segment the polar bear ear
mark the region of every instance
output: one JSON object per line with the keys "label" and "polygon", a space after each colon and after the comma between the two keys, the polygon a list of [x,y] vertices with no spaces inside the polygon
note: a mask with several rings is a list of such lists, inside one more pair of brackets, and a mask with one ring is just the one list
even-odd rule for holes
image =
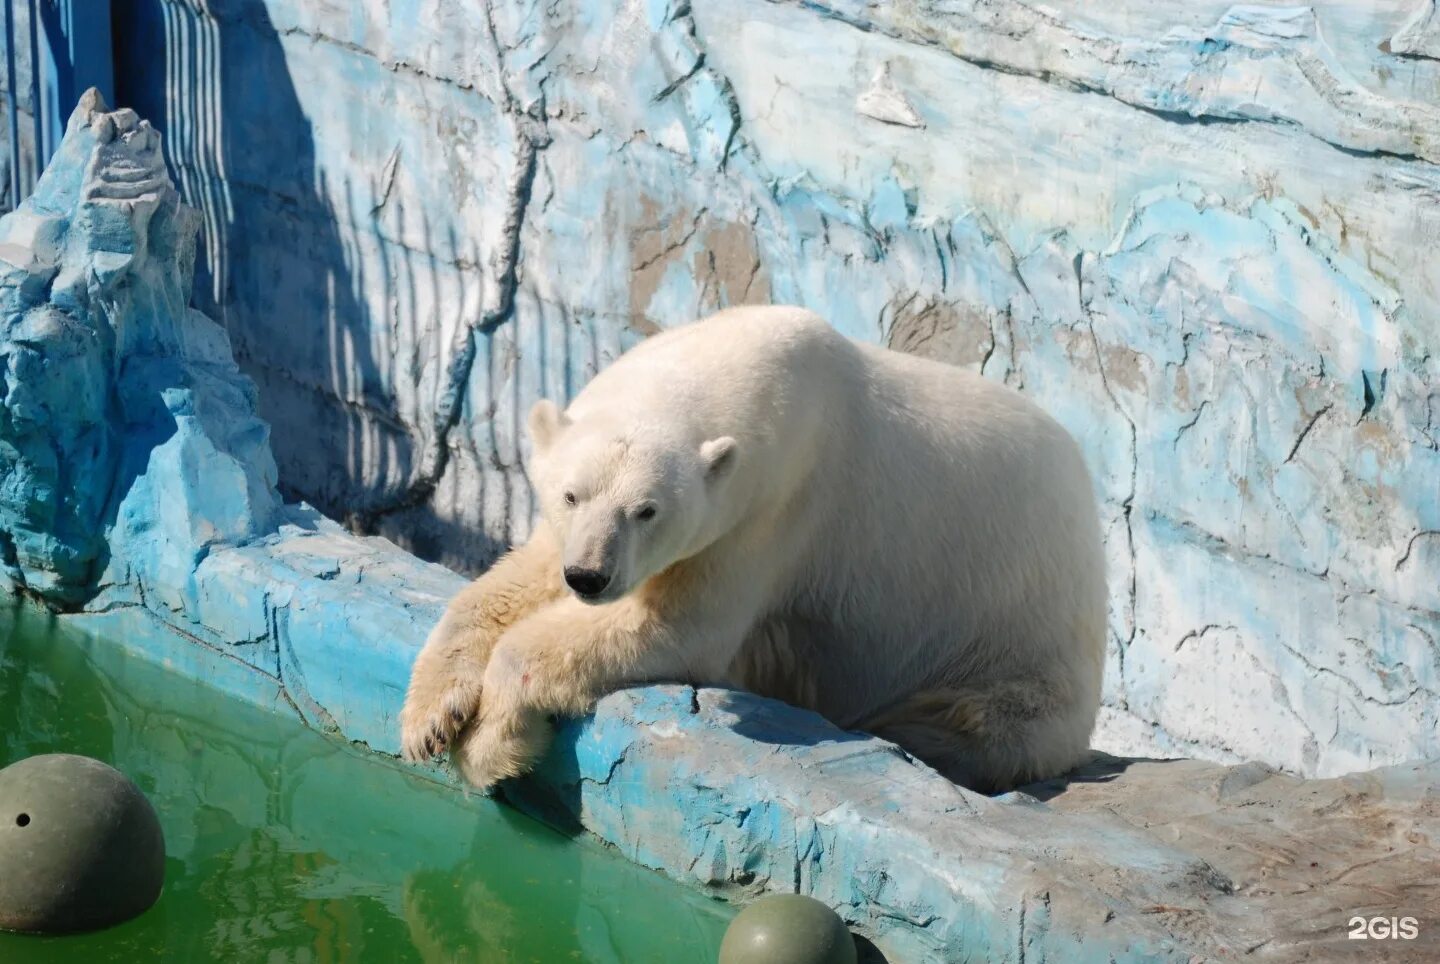
{"label": "polar bear ear", "polygon": [[569,421],[553,402],[547,399],[541,399],[534,404],[528,416],[528,428],[536,450],[542,452],[548,448],[562,429],[568,425]]}
{"label": "polar bear ear", "polygon": [[727,473],[734,463],[737,443],[733,437],[726,436],[706,441],[701,445],[700,454],[705,467],[707,479],[714,480]]}

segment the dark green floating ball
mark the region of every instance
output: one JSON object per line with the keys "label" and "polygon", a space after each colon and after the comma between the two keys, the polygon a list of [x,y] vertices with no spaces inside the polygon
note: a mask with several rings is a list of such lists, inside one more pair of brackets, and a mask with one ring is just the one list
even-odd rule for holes
{"label": "dark green floating ball", "polygon": [[819,901],[805,895],[783,894],[765,897],[747,906],[733,921],[726,932],[719,953],[719,964],[855,964],[857,956],[853,938],[839,916],[830,908]]}
{"label": "dark green floating ball", "polygon": [[123,774],[98,760],[67,754],[47,754],[24,759],[0,771],[0,929],[44,933],[65,933],[103,928],[134,917],[150,907],[160,895],[164,874],[164,839],[156,813],[144,794]]}

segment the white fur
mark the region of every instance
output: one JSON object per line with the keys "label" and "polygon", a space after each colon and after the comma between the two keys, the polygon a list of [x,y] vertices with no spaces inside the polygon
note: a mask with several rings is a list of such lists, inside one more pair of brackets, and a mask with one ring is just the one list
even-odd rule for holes
{"label": "white fur", "polygon": [[[461,595],[417,662],[403,721],[407,756],[422,757],[451,743],[465,775],[481,786],[526,769],[544,743],[545,712],[581,712],[603,692],[633,682],[660,679],[736,684],[812,707],[843,727],[870,727],[969,785],[994,790],[1061,772],[1082,759],[1097,710],[1104,649],[1105,593],[1099,526],[1089,475],[1075,442],[1056,422],[1010,388],[953,367],[850,341],[807,310],[737,308],[646,340],[596,377],[562,414],[546,401],[532,411],[533,473],[544,519],[532,541]],[[611,576],[604,592],[584,602],[566,590],[560,571],[567,567]]]}

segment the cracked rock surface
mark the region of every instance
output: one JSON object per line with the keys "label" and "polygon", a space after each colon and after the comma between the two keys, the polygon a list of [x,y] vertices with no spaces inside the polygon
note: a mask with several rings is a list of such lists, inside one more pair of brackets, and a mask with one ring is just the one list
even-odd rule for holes
{"label": "cracked rock surface", "polygon": [[1067,779],[1028,787],[1028,792],[1061,813],[1116,818],[1144,837],[1195,855],[1226,881],[1222,898],[1161,903],[1144,909],[1183,933],[1197,934],[1241,926],[1236,918],[1251,916],[1254,938],[1242,944],[1246,953],[1291,960],[1333,961],[1347,956],[1423,961],[1440,953],[1440,936],[1421,924],[1418,937],[1358,953],[1351,934],[1353,918],[1413,916],[1417,922],[1429,919],[1440,902],[1440,882],[1433,869],[1440,864],[1440,787],[1434,764],[1397,766],[1325,780],[1296,778],[1259,763],[1226,766],[1195,760],[1130,760],[1103,756]]}
{"label": "cracked rock surface", "polygon": [[[896,961],[1156,960],[1427,961],[1440,952],[1440,929],[1425,926],[1440,900],[1440,769],[1435,764],[1396,766],[1331,780],[1299,779],[1257,762],[1231,766],[1195,760],[1098,757],[1069,776],[990,799],[958,789],[890,744],[837,729],[816,715],[742,693],[683,687],[649,687],[602,699],[593,719],[564,726],[554,751],[535,778],[506,788],[506,796],[557,822],[580,821],[636,861],[727,894],[789,889],[812,894],[831,905]],[[1415,917],[1420,932],[1408,941],[1358,943],[1348,936],[1356,917]]]}
{"label": "cracked rock surface", "polygon": [[185,198],[203,214],[198,304],[228,329],[243,370],[257,381],[287,493],[456,569],[477,571],[528,530],[532,512],[520,426],[534,398],[572,396],[597,369],[644,335],[730,303],[806,303],[850,335],[979,369],[1031,393],[1081,439],[1102,495],[1112,589],[1110,656],[1100,741],[1116,752],[1181,753],[1323,776],[1440,755],[1440,261],[1440,72],[1434,0],[1268,5],[1186,2],[760,0],[406,5],[233,0],[210,4],[138,3],[119,65],[132,101],[167,130],[166,152]]}

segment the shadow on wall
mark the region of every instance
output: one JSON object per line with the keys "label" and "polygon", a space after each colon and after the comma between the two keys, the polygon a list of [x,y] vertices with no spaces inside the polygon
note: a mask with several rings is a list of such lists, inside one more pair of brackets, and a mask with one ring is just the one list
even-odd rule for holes
{"label": "shadow on wall", "polygon": [[[482,259],[473,241],[437,236],[422,213],[422,244],[390,242],[380,232],[376,185],[328,182],[318,159],[314,130],[299,97],[280,34],[262,3],[239,0],[194,4],[192,0],[115,0],[114,21],[117,100],[133,108],[163,132],[166,157],[183,198],[203,213],[194,304],[227,327],[241,368],[258,384],[260,414],[271,423],[282,492],[289,501],[301,499],[353,527],[372,528],[378,515],[423,504],[432,491],[423,481],[438,452],[450,453],[434,440],[431,411],[404,412],[396,381],[428,381],[415,373],[441,365],[433,332],[440,311],[457,314],[479,301]],[[440,559],[445,528],[408,517],[385,533],[424,559]],[[471,532],[463,556],[488,562],[505,547],[485,535]],[[391,233],[413,238],[415,216],[396,203],[388,213]],[[460,292],[439,278],[436,251],[455,251]],[[496,353],[482,343],[476,364],[490,364]],[[348,93],[336,90],[333,107],[344,112]]]}

